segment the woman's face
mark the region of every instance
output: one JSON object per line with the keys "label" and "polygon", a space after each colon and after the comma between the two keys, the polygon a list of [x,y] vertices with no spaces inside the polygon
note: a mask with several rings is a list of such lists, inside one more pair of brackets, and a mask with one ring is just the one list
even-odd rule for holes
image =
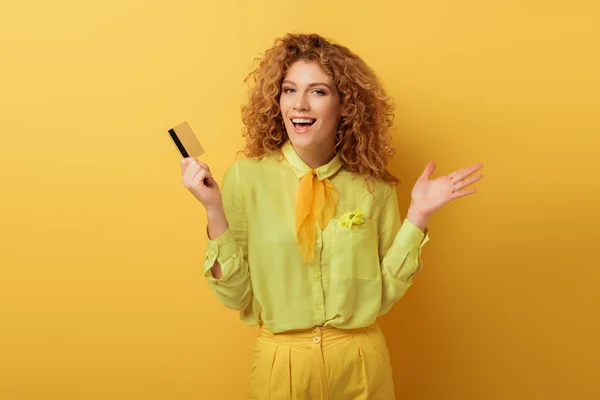
{"label": "woman's face", "polygon": [[292,144],[297,151],[315,153],[332,157],[336,142],[335,137],[342,114],[342,107],[336,86],[318,64],[309,61],[299,60],[290,67],[285,76],[282,85],[282,91],[280,99],[280,107],[286,130]]}

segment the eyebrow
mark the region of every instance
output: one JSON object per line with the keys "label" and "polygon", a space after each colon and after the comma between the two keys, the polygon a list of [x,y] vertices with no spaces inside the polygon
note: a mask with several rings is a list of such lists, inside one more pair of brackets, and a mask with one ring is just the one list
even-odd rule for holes
{"label": "eyebrow", "polygon": [[[309,83],[308,87],[320,86],[324,86],[331,90],[331,89],[330,85],[324,82],[315,82],[310,84]],[[288,80],[284,80],[282,83],[282,85],[286,83],[293,85],[297,85],[293,82]]]}

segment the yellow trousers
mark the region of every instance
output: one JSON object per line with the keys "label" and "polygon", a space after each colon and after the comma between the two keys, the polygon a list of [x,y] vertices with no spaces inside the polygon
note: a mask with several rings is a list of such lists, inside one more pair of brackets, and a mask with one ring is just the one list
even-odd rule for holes
{"label": "yellow trousers", "polygon": [[321,400],[394,400],[394,391],[389,353],[385,339],[376,323],[366,328],[345,330],[328,327],[317,327],[307,330],[293,331],[276,334],[269,331],[262,325],[254,347],[250,376],[250,388],[249,399],[262,399],[282,400],[286,399]]}

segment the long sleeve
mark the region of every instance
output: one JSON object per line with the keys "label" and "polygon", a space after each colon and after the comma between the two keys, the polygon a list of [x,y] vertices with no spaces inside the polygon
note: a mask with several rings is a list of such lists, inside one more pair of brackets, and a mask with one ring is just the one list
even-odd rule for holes
{"label": "long sleeve", "polygon": [[404,294],[411,285],[413,277],[420,272],[423,266],[421,255],[422,248],[429,240],[428,230],[422,231],[407,219],[402,222],[399,215],[397,195],[393,186],[389,185],[389,190],[381,210],[378,223],[379,245],[379,253],[381,262],[382,282],[382,301],[379,315],[387,313],[390,309]]}
{"label": "long sleeve", "polygon": [[[374,180],[374,191],[370,191],[360,174],[344,169],[342,160],[337,156],[327,164],[316,169],[317,176],[329,180],[339,194],[335,215],[327,225],[316,229],[314,259],[307,264],[298,243],[295,230],[299,181],[311,168],[299,157],[288,140],[281,151],[272,152],[261,158],[246,158],[235,161],[225,174],[221,186],[228,227],[221,236],[208,241],[204,271],[208,283],[219,301],[231,309],[239,310],[241,321],[252,326],[263,324],[272,332],[276,333],[316,326],[331,326],[341,329],[355,329],[371,325],[379,315],[384,314],[402,297],[421,268],[421,249],[428,239],[427,234],[406,219],[402,224],[395,187],[382,180]],[[349,227],[340,223],[342,215],[358,209],[363,212],[364,220]],[[217,280],[210,272],[216,260],[220,263],[223,275]]]}
{"label": "long sleeve", "polygon": [[[219,301],[229,308],[236,310],[241,310],[251,301],[252,295],[250,275],[247,258],[247,233],[244,191],[240,179],[239,164],[234,163],[225,173],[221,190],[225,214],[229,225],[226,231],[220,236],[212,240],[208,237],[208,244],[205,257],[204,268],[204,273],[211,288]],[[222,275],[220,279],[216,279],[212,274],[211,270],[216,260],[221,265]]]}

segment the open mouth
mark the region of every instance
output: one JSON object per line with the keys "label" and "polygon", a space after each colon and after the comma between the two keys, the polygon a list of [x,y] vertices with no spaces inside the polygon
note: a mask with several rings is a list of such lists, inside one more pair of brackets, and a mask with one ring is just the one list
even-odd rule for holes
{"label": "open mouth", "polygon": [[306,128],[312,126],[316,121],[316,119],[291,119],[292,124],[293,122],[294,127],[302,129],[302,128]]}

